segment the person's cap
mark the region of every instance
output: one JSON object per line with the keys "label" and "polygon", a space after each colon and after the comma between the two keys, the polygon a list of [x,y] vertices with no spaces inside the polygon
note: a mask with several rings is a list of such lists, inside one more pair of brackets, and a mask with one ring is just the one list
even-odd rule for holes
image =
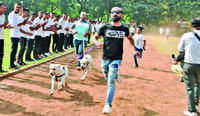
{"label": "person's cap", "polygon": [[191,26],[194,27],[200,27],[200,18],[193,18],[191,21]]}

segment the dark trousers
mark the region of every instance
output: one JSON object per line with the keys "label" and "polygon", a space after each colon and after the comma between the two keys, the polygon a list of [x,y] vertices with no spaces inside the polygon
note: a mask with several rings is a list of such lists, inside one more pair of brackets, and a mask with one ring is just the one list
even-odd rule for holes
{"label": "dark trousers", "polygon": [[91,34],[89,34],[88,37],[88,43],[90,43]]}
{"label": "dark trousers", "polygon": [[54,52],[58,51],[59,37],[59,35],[57,34],[53,34],[53,38],[52,51]]}
{"label": "dark trousers", "polygon": [[28,42],[26,43],[28,43],[26,52],[25,59],[29,60],[30,58],[31,60],[31,52],[33,51],[34,39],[28,39]]}
{"label": "dark trousers", "polygon": [[60,33],[59,42],[59,51],[63,51],[64,42],[65,38],[65,34],[64,33]]}
{"label": "dark trousers", "polygon": [[183,69],[184,71],[184,80],[186,87],[185,86],[186,92],[188,103],[188,111],[192,112],[196,112],[196,110],[197,109],[194,107],[199,105],[199,98],[200,82],[200,76],[199,78],[200,72],[200,64],[194,64],[188,63],[184,63]]}
{"label": "dark trousers", "polygon": [[[138,51],[140,54],[140,59],[142,56],[143,49],[139,49],[135,47],[135,51]],[[138,67],[137,57],[135,53],[134,55],[134,62],[136,67]]]}
{"label": "dark trousers", "polygon": [[69,34],[66,34],[64,40],[64,48],[67,49],[68,49],[69,45]]}
{"label": "dark trousers", "polygon": [[46,43],[45,47],[46,45],[45,52],[45,53],[49,53],[49,50],[51,42],[51,36],[47,36],[46,39]]}
{"label": "dark trousers", "polygon": [[74,47],[73,38],[74,40],[73,34],[68,34],[68,38],[67,36],[68,40],[67,39],[68,43],[68,47],[74,48],[72,47]]}
{"label": "dark trousers", "polygon": [[47,43],[46,44],[47,40],[46,42],[46,37],[42,37],[40,42],[42,42],[40,44],[39,55],[46,53],[45,52],[46,47]]}
{"label": "dark trousers", "polygon": [[21,37],[19,43],[20,41],[20,50],[18,56],[18,63],[19,63],[23,62],[23,58],[24,54],[26,48],[27,38]]}
{"label": "dark trousers", "polygon": [[14,63],[16,59],[17,48],[18,50],[18,45],[20,38],[17,38],[11,37],[11,42],[12,46],[11,47],[10,60],[10,66],[12,67],[16,65]]}
{"label": "dark trousers", "polygon": [[[87,41],[85,40],[74,40],[75,51],[78,56],[78,58],[79,60],[82,59],[85,52],[85,49],[87,45]],[[80,68],[80,61],[77,62],[77,63],[78,68],[79,66]]]}
{"label": "dark trousers", "polygon": [[4,53],[4,40],[0,40],[0,70],[2,70],[2,66]]}
{"label": "dark trousers", "polygon": [[41,36],[35,36],[35,40],[34,44],[33,53],[34,58],[38,58],[39,53],[41,44]]}

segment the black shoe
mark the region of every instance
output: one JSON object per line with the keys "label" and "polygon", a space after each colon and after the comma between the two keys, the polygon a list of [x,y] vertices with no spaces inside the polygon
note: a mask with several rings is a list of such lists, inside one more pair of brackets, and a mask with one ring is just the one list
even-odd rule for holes
{"label": "black shoe", "polygon": [[2,70],[1,68],[0,73],[4,73],[9,71]]}
{"label": "black shoe", "polygon": [[43,54],[44,57],[49,57],[47,55]]}
{"label": "black shoe", "polygon": [[9,69],[13,69],[16,70],[20,68],[15,65],[13,65],[9,67]]}
{"label": "black shoe", "polygon": [[62,49],[61,51],[60,49],[60,52],[64,52],[66,51]]}
{"label": "black shoe", "polygon": [[21,64],[22,65],[26,65],[26,63],[22,61]]}
{"label": "black shoe", "polygon": [[29,61],[34,61],[34,60],[30,58],[31,59],[26,59],[25,61],[31,62]]}
{"label": "black shoe", "polygon": [[34,58],[34,60],[40,60],[42,58]]}

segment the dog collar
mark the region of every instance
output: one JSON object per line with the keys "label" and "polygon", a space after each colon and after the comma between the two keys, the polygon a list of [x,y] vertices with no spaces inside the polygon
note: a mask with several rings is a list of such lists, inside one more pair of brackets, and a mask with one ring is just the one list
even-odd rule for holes
{"label": "dog collar", "polygon": [[58,77],[59,78],[65,75],[66,72],[64,67],[63,66],[64,73],[57,76],[55,76],[56,81],[58,81]]}

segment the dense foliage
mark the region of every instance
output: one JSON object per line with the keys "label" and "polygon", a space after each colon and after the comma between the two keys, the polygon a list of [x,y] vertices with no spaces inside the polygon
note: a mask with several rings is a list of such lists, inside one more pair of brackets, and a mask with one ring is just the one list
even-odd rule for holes
{"label": "dense foliage", "polygon": [[13,4],[17,2],[19,2],[23,3],[23,7],[29,8],[33,12],[37,12],[41,10],[45,12],[52,12],[52,11],[58,14],[60,14],[63,12],[67,13],[69,16],[73,17],[77,17],[81,11],[85,11],[88,13],[88,17],[93,20],[97,19],[107,21],[109,20],[109,15],[110,9],[114,6],[119,6],[123,8],[124,12],[124,22],[128,22],[137,21],[138,23],[153,24],[162,24],[180,21],[187,21],[191,19],[193,17],[200,16],[200,10],[199,8],[200,4],[200,0],[2,0],[6,3],[7,7],[7,11],[6,14],[8,14],[13,8]]}

